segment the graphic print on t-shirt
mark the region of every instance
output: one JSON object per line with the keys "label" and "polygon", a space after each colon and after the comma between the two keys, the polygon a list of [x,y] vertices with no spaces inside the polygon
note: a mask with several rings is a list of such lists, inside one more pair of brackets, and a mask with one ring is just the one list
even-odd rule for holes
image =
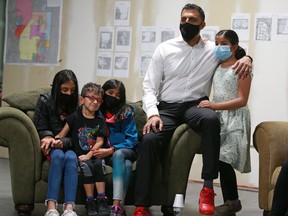
{"label": "graphic print on t-shirt", "polygon": [[92,149],[96,142],[97,137],[97,133],[99,126],[98,124],[95,128],[91,128],[86,126],[79,128],[78,131],[79,145],[81,148],[81,149],[86,151]]}

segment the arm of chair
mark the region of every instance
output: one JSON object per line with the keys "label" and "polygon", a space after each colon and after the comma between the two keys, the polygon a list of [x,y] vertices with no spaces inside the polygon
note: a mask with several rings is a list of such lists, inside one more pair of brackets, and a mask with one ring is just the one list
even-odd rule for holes
{"label": "arm of chair", "polygon": [[40,179],[42,155],[40,147],[40,142],[38,134],[32,120],[23,112],[15,108],[9,107],[0,107],[0,145],[9,149],[9,159],[11,179],[12,194],[15,205],[22,204],[34,204],[34,200],[35,182]]}
{"label": "arm of chair", "polygon": [[270,122],[263,122],[258,125],[255,129],[253,136],[253,144],[255,148],[259,154],[259,207],[264,210],[269,211],[268,206],[268,194],[272,187],[271,184],[271,178],[275,168],[282,165],[284,161],[288,159],[288,122],[272,121]]}
{"label": "arm of chair", "polygon": [[183,194],[185,198],[189,175],[191,167],[192,162],[194,158],[195,154],[200,152],[200,141],[201,139],[199,135],[194,131],[186,124],[182,124],[176,129],[174,133],[170,142],[169,149],[168,149],[164,166],[164,176],[167,180],[167,184],[166,192],[167,192],[165,204],[167,206],[172,206],[175,198],[175,194]]}

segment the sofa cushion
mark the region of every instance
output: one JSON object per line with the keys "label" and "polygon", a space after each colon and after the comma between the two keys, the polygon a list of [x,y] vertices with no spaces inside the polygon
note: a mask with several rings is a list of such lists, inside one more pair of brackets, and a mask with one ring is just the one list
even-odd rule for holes
{"label": "sofa cushion", "polygon": [[11,94],[3,98],[4,103],[5,102],[12,107],[19,109],[25,112],[33,110],[35,110],[36,103],[38,98],[40,94],[50,91],[52,89],[49,87],[45,87],[47,88],[40,88],[28,91],[24,91],[16,93]]}
{"label": "sofa cushion", "polygon": [[142,108],[142,101],[138,101],[136,102],[126,102],[128,103],[132,106],[134,107],[135,111],[134,119],[136,123],[136,126],[138,134],[139,140],[141,140],[143,136],[143,134],[142,130],[144,125],[145,125],[146,121],[146,115]]}
{"label": "sofa cushion", "polygon": [[281,170],[282,166],[277,166],[279,167],[276,167],[272,175],[271,182],[272,187],[274,188],[276,184],[277,180]]}
{"label": "sofa cushion", "polygon": [[26,113],[29,118],[33,121],[34,117],[35,111],[27,111]]}

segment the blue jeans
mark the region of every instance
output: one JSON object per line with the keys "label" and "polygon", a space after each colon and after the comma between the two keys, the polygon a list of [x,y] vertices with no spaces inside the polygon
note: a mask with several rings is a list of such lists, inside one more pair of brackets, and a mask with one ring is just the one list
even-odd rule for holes
{"label": "blue jeans", "polygon": [[49,200],[54,200],[57,205],[59,191],[62,179],[62,175],[64,175],[64,204],[71,204],[75,205],[77,188],[78,181],[77,164],[77,157],[74,151],[70,150],[64,152],[60,149],[52,149],[50,153],[51,155],[51,163],[49,172],[48,183],[48,190],[46,203]]}
{"label": "blue jeans", "polygon": [[130,182],[132,167],[133,162],[136,160],[136,153],[135,151],[131,149],[127,149],[123,148],[124,149],[119,149],[114,152],[108,163],[111,167],[112,164],[113,170],[113,199],[115,200],[119,200],[124,201],[125,196]]}

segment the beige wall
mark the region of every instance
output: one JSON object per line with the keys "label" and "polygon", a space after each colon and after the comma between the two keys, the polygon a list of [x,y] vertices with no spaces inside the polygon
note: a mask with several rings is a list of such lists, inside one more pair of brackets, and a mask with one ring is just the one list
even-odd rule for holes
{"label": "beige wall", "polygon": [[[264,42],[254,41],[254,18],[256,13],[288,13],[288,2],[284,0],[219,0],[215,1],[207,0],[195,0],[191,2],[201,5],[206,13],[206,23],[210,26],[218,26],[222,29],[230,27],[230,21],[232,13],[249,13],[251,17],[249,53],[254,59],[254,77],[249,102],[252,119],[252,133],[257,124],[263,121],[274,120],[288,120],[287,90],[288,86],[287,78],[288,72],[288,42]],[[50,85],[53,77],[56,72],[64,68],[70,68],[77,74],[81,88],[86,82],[93,81],[102,84],[110,77],[96,77],[96,67],[98,32],[100,26],[113,26],[114,0],[63,0],[63,9],[60,63],[58,67],[25,66],[4,65],[3,88],[4,96],[14,92]],[[131,0],[130,26],[132,27],[133,35],[129,78],[120,79],[126,84],[128,100],[136,101],[142,98],[142,79],[138,76],[140,68],[140,52],[141,26],[178,26],[181,7],[190,1],[179,0],[175,1],[159,0]],[[241,176],[239,184],[258,185],[258,155],[252,147],[252,173]],[[190,177],[192,179],[200,179],[201,157],[197,157],[194,162]]]}
{"label": "beige wall", "polygon": [[[90,81],[95,81],[100,84],[102,84],[111,77],[96,77],[95,73],[95,69],[97,54],[98,31],[100,26],[113,26],[114,0],[89,0],[83,1],[69,0],[63,0],[63,6],[62,32],[61,41],[61,48],[60,57],[61,61],[58,66],[45,67],[41,66],[4,65],[3,92],[3,96],[22,90],[27,90],[50,85],[55,74],[60,70],[66,68],[72,69],[77,75],[80,84],[80,88],[86,83]],[[134,101],[142,99],[142,78],[139,78],[139,74],[140,62],[138,62],[139,53],[137,51],[139,48],[137,41],[141,40],[140,29],[142,25],[155,25],[157,1],[150,0],[140,1],[131,1],[130,26],[133,26],[132,41],[132,47],[130,63],[130,71],[129,78],[118,78],[125,83],[127,90],[127,98]]]}

